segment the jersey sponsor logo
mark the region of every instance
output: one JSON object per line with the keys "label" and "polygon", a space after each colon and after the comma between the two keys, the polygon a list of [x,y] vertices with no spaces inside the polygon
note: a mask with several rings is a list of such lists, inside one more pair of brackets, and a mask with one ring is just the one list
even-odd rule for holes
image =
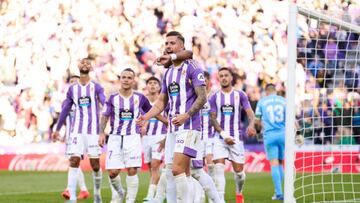
{"label": "jersey sponsor logo", "polygon": [[128,109],[123,109],[125,110],[120,111],[120,120],[125,121],[133,120],[134,117],[133,112]]}
{"label": "jersey sponsor logo", "polygon": [[234,111],[235,109],[233,105],[225,104],[227,105],[222,105],[221,108],[221,113],[225,115],[233,115],[234,113]]}
{"label": "jersey sponsor logo", "polygon": [[91,98],[87,96],[82,96],[84,97],[80,97],[78,100],[78,103],[80,107],[87,107],[91,105]]}
{"label": "jersey sponsor logo", "polygon": [[208,116],[209,114],[210,109],[210,105],[207,103],[206,102],[201,110],[201,115],[204,116]]}
{"label": "jersey sponsor logo", "polygon": [[178,83],[174,82],[173,82],[169,85],[168,89],[170,97],[171,96],[178,96],[180,91],[180,87]]}

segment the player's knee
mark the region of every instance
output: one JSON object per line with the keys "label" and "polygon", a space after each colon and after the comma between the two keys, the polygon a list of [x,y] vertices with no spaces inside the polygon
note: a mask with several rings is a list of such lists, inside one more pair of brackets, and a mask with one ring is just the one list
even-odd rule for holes
{"label": "player's knee", "polygon": [[128,168],[127,172],[128,170],[128,176],[133,176],[137,174],[137,168],[131,167],[132,168]]}
{"label": "player's knee", "polygon": [[95,171],[99,171],[100,170],[100,166],[99,159],[90,159],[90,164],[94,172]]}
{"label": "player's knee", "polygon": [[109,177],[112,179],[118,176],[119,172],[120,171],[116,170],[111,169],[109,170],[108,171]]}
{"label": "player's knee", "polygon": [[80,157],[72,157],[69,159],[70,165],[70,167],[78,168],[80,164]]}
{"label": "player's knee", "polygon": [[237,173],[244,171],[243,170],[243,165],[242,164],[238,164],[240,165],[233,166],[234,171]]}

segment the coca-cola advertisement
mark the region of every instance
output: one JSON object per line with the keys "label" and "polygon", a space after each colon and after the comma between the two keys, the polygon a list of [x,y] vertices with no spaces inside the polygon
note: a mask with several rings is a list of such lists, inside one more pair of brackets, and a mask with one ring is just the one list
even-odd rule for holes
{"label": "coca-cola advertisement", "polygon": [[[35,146],[32,144],[31,146],[19,147],[1,147],[0,162],[0,170],[25,171],[66,171],[68,167],[68,160],[64,155],[64,150],[62,145],[58,144],[39,144]],[[298,172],[332,172],[355,173],[360,173],[360,154],[358,150],[348,149],[345,151],[342,149],[328,151],[320,150],[320,148],[311,148],[307,147],[296,153],[295,167]],[[251,146],[246,146],[245,161],[245,168],[246,172],[265,172],[270,171],[270,164],[266,159],[266,155],[261,145],[253,145]],[[84,170],[91,170],[88,158],[86,155],[81,163],[81,168]],[[226,170],[231,172],[232,168],[230,162],[226,162]],[[102,167],[104,167],[105,154],[104,152],[100,158]],[[147,170],[148,166],[143,163],[141,169],[143,170]]]}

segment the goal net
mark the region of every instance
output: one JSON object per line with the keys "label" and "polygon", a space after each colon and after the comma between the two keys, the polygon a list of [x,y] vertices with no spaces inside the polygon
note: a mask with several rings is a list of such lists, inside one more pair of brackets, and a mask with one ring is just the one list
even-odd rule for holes
{"label": "goal net", "polygon": [[[348,11],[315,11],[291,5],[288,35],[289,53],[289,68],[287,88],[287,135],[286,139],[285,202],[360,202],[360,87],[359,75],[360,71],[360,13],[352,13]],[[303,145],[297,145],[296,140],[293,129],[297,129],[296,135],[303,138]]]}

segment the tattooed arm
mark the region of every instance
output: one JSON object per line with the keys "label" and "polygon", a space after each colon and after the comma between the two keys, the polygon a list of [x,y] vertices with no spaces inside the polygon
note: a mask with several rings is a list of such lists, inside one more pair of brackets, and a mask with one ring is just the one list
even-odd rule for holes
{"label": "tattooed arm", "polygon": [[202,108],[206,102],[206,90],[205,86],[198,86],[196,87],[195,88],[195,92],[197,96],[197,98],[191,107],[189,111],[183,114],[181,114],[175,117],[172,121],[173,124],[177,126],[180,126],[184,124],[186,120],[190,118]]}

